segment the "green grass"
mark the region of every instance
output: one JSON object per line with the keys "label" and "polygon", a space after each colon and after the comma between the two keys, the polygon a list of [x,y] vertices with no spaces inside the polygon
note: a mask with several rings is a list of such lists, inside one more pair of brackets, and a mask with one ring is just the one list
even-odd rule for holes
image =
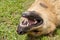
{"label": "green grass", "polygon": [[[17,26],[19,22],[20,17],[22,12],[26,10],[28,8],[25,6],[28,6],[28,3],[30,5],[32,3],[30,1],[32,0],[27,1],[29,0],[0,0],[0,40],[24,40],[25,36],[25,35],[22,36],[17,34],[16,31]],[[30,2],[30,3],[29,3],[29,2]]]}
{"label": "green grass", "polygon": [[[26,11],[26,9],[29,7],[29,5],[32,3],[32,0],[0,0],[0,40],[24,40],[26,36],[26,35],[19,35],[16,33],[16,29],[19,23],[19,19],[20,19],[21,14],[23,11]],[[43,36],[41,39],[41,40],[48,40],[51,39],[51,40],[54,40],[55,39],[55,40],[60,40],[60,29],[57,29],[57,35],[55,37],[49,38],[47,36]],[[39,39],[40,39],[40,38]]]}

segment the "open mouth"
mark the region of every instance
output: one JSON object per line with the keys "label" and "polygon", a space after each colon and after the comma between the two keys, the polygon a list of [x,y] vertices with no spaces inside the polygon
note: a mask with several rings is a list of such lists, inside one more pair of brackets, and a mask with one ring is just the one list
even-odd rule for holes
{"label": "open mouth", "polygon": [[32,27],[32,26],[35,27],[41,25],[43,22],[43,20],[39,15],[35,14],[31,14],[29,15],[25,15],[21,16],[25,19],[21,21],[23,22],[20,23],[20,26],[25,27],[29,27],[27,26]]}

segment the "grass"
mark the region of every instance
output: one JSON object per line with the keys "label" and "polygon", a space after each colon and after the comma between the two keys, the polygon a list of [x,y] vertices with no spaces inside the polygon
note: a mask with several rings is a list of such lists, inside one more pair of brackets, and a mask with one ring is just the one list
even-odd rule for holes
{"label": "grass", "polygon": [[[19,35],[16,33],[16,29],[19,23],[19,20],[22,12],[26,10],[32,2],[32,0],[0,0],[0,40],[24,40],[26,36],[27,35]],[[60,40],[60,29],[58,28],[56,33],[58,34],[54,37],[50,38],[46,37],[48,36],[43,36],[41,39],[42,40]],[[40,40],[40,37],[39,39]]]}
{"label": "grass", "polygon": [[[26,6],[28,6],[28,4],[30,4],[32,2],[28,3],[28,0],[0,0],[0,40],[24,40],[24,37],[25,35],[22,36],[21,35],[19,35],[16,33],[16,29],[19,22],[19,19],[20,19],[21,13],[26,10],[27,8]],[[30,2],[31,0],[29,0]],[[28,3],[28,4],[27,4]]]}

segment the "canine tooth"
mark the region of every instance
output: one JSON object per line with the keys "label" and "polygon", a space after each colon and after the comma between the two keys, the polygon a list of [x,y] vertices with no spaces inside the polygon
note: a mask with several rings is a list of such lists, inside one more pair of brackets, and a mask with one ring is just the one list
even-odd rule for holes
{"label": "canine tooth", "polygon": [[26,27],[26,25],[19,24],[21,25],[19,26]]}
{"label": "canine tooth", "polygon": [[[21,17],[20,26],[25,27],[29,26],[28,25],[28,19],[27,18],[23,18],[23,20]],[[26,22],[27,22],[27,23],[26,24]]]}
{"label": "canine tooth", "polygon": [[33,23],[36,24],[38,22],[36,21]]}
{"label": "canine tooth", "polygon": [[38,23],[37,22],[36,19],[33,20],[35,20],[34,24]]}
{"label": "canine tooth", "polygon": [[26,27],[28,26],[28,22],[27,25],[24,25],[21,23],[20,22],[20,26],[25,27]]}

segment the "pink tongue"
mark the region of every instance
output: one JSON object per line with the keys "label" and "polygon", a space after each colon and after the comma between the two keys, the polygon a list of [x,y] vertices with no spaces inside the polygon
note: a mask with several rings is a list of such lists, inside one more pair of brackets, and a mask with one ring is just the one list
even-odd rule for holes
{"label": "pink tongue", "polygon": [[38,23],[34,20],[27,20],[29,21],[29,25],[35,24]]}

